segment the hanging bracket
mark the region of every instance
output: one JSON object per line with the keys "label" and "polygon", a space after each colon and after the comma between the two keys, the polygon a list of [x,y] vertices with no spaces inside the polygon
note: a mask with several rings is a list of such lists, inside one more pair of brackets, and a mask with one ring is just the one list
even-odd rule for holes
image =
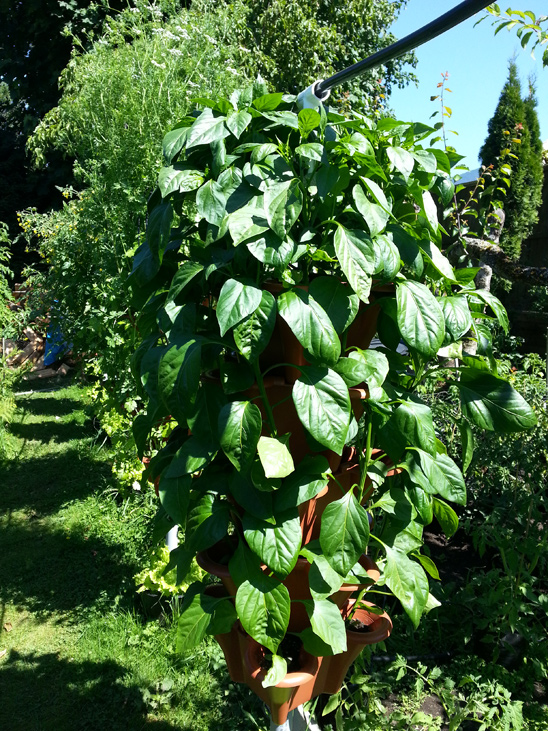
{"label": "hanging bracket", "polygon": [[411,51],[464,21],[473,15],[491,4],[491,0],[465,0],[454,8],[422,28],[391,45],[362,60],[324,80],[317,81],[298,95],[297,103],[300,108],[316,108],[328,98],[331,89],[362,74],[371,69],[382,65]]}

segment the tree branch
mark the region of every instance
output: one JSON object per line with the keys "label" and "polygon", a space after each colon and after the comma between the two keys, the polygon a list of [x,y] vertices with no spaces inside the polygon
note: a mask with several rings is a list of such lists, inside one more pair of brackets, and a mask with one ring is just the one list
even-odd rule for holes
{"label": "tree branch", "polygon": [[548,267],[539,267],[525,266],[509,258],[498,245],[491,242],[469,237],[464,237],[463,242],[468,252],[472,255],[491,267],[496,274],[512,281],[523,281],[533,285],[548,286]]}

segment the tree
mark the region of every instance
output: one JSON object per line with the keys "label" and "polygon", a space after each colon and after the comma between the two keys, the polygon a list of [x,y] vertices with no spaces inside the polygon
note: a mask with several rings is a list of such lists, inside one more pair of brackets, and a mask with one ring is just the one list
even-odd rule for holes
{"label": "tree", "polygon": [[[544,29],[548,23],[548,16],[544,15],[536,17],[532,11],[521,11],[508,8],[503,12],[496,3],[487,8],[488,15],[484,15],[477,23],[481,22],[490,16],[496,18],[491,24],[496,28],[495,35],[504,28],[510,31],[514,29],[520,41],[522,48],[531,47],[531,53],[533,54],[536,48],[544,46],[548,43],[548,31]],[[542,59],[544,67],[548,66],[548,48],[544,49]]]}
{"label": "tree", "polygon": [[522,100],[520,82],[516,64],[513,59],[509,65],[509,75],[501,93],[496,110],[488,125],[488,134],[479,154],[482,165],[488,167],[497,163],[501,155],[506,155],[512,169],[510,186],[504,206],[506,219],[501,238],[501,247],[512,259],[519,259],[522,243],[530,234],[538,218],[538,210],[541,199],[542,184],[541,143],[539,135],[539,125],[535,107],[536,102],[532,85],[527,101]]}
{"label": "tree", "polygon": [[[44,210],[53,207],[58,196],[55,186],[70,183],[70,164],[64,164],[60,154],[50,158],[48,167],[39,172],[29,169],[25,148],[27,140],[45,113],[57,104],[60,97],[58,78],[69,61],[75,38],[83,39],[86,33],[98,32],[106,15],[122,8],[125,0],[95,1],[87,0],[0,0],[0,77],[3,87],[0,97],[0,219],[8,223],[12,239],[18,232],[16,211],[32,205]],[[21,250],[16,247],[12,264],[18,272],[22,265]]]}
{"label": "tree", "polygon": [[[277,90],[298,93],[318,79],[327,77],[397,41],[389,29],[408,0],[349,0],[343,4],[330,0],[244,0],[249,7],[249,14],[245,28],[240,28],[245,45],[258,52],[258,62],[261,73]],[[392,87],[402,87],[416,79],[409,69],[417,64],[414,54],[409,53],[342,86],[337,95],[340,100],[351,93],[351,101],[360,103],[368,109],[387,98]]]}

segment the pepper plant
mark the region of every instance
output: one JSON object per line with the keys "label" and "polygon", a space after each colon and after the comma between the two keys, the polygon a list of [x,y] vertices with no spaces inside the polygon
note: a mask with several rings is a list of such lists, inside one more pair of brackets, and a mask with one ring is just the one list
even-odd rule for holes
{"label": "pepper plant", "polygon": [[[286,666],[276,653],[288,627],[292,600],[283,582],[302,558],[308,560],[311,599],[304,602],[311,624],[301,635],[307,649],[320,656],[345,650],[344,621],[330,596],[359,571],[358,559],[368,550],[383,570],[378,591],[395,595],[415,625],[431,604],[428,575],[438,578],[436,567],[421,551],[423,527],[436,518],[448,536],[455,532],[459,518],[450,503],[465,505],[466,493],[462,472],[438,438],[431,411],[416,393],[426,379],[440,379],[440,353],[459,359],[442,377],[457,389],[461,400],[455,426],[461,430],[465,466],[473,451],[470,424],[505,433],[525,429],[536,423],[530,407],[497,372],[484,319],[494,317],[507,328],[507,316],[495,296],[474,288],[475,268],[454,269],[444,254],[438,211],[449,203],[455,190],[450,173],[459,156],[427,147],[433,128],[384,118],[376,123],[357,113],[347,118],[324,108],[297,110],[294,96],[267,93],[257,84],[226,99],[196,101],[204,109],[181,120],[164,138],[165,163],[150,201],[146,240],[136,254],[129,285],[143,341],[133,359],[133,370],[148,400],[147,411],[135,417],[134,434],[141,451],[152,428],[168,415],[178,425],[150,465],[151,478],[158,478],[162,514],[184,527],[184,542],[171,556],[182,578],[196,553],[222,544],[237,591],[235,600],[209,596],[200,582],[188,591],[179,626],[180,647],[192,647],[207,633],[228,632],[237,616],[245,630],[275,656],[270,682],[276,683]],[[299,511],[330,483],[337,483],[336,457],[347,453],[353,447],[358,475],[323,512],[319,539],[303,545]],[[350,334],[352,323],[374,311],[379,315],[376,327],[382,347],[373,349]],[[292,410],[306,438],[306,453],[296,453],[282,417]],[[283,328],[302,346],[302,360],[287,362],[277,339]],[[296,366],[297,377],[284,382],[285,395],[275,403],[269,391],[272,376],[285,379],[287,366]],[[462,351],[463,339],[477,341],[475,356]]]}

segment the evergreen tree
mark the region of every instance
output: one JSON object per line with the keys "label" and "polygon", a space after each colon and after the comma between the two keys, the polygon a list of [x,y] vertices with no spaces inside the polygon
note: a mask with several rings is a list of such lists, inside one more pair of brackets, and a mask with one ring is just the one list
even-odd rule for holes
{"label": "evergreen tree", "polygon": [[537,220],[542,190],[542,170],[541,155],[542,147],[533,86],[531,84],[528,98],[524,101],[521,95],[521,87],[516,64],[512,59],[509,65],[509,75],[501,93],[496,110],[488,125],[488,135],[479,153],[481,163],[486,166],[496,165],[498,159],[504,151],[510,149],[512,154],[506,158],[512,169],[510,188],[507,194],[504,208],[506,217],[500,243],[505,252],[514,259],[519,259],[522,242],[529,236]]}

